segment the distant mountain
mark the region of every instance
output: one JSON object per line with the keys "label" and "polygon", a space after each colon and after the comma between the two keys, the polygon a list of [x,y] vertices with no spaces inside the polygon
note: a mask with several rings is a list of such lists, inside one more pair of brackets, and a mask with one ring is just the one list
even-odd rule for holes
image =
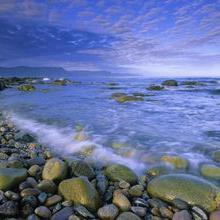
{"label": "distant mountain", "polygon": [[35,67],[21,66],[18,66],[14,67],[0,67],[0,75],[9,74],[17,74],[19,77],[19,74],[33,75],[34,74],[54,74],[52,73],[60,74],[67,73],[67,72],[64,68],[60,67]]}

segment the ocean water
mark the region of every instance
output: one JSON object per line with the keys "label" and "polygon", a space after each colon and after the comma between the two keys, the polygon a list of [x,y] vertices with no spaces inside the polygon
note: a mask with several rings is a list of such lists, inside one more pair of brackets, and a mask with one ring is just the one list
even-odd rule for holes
{"label": "ocean water", "polygon": [[[5,90],[0,93],[0,101],[1,109],[10,114],[12,120],[21,128],[36,135],[40,142],[61,154],[71,155],[91,145],[95,146],[91,158],[99,162],[119,162],[127,165],[133,169],[141,172],[146,168],[160,163],[160,157],[166,154],[180,155],[190,161],[190,172],[198,172],[198,168],[201,163],[209,162],[214,163],[211,158],[212,151],[220,149],[220,80],[212,78],[197,78],[192,80],[203,82],[205,85],[189,87],[182,85],[175,87],[168,87],[163,91],[149,91],[145,89],[153,83],[160,83],[166,79],[158,78],[149,78],[137,75],[120,74],[88,74],[73,73],[64,75],[42,76],[56,79],[62,77],[81,82],[65,86],[44,85],[40,84],[36,85],[37,90],[33,92],[22,92],[14,88]],[[144,101],[120,104],[111,98],[111,94],[117,92],[124,92],[130,94],[137,92],[145,93]],[[86,141],[78,142],[73,139],[78,125],[84,126],[84,131],[88,137]],[[119,83],[114,90],[105,84],[110,82]],[[180,84],[187,79],[177,78]]]}

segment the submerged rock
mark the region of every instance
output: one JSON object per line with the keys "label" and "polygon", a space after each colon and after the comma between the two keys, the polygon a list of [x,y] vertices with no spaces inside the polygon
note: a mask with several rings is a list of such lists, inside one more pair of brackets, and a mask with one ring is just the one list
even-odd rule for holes
{"label": "submerged rock", "polygon": [[164,89],[164,87],[159,85],[152,85],[147,88],[149,90],[156,91],[160,91]]}
{"label": "submerged rock", "polygon": [[114,98],[117,102],[122,103],[133,101],[144,101],[144,99],[142,97],[129,95],[121,95],[123,96],[114,97]]}
{"label": "submerged rock", "polygon": [[0,91],[5,90],[3,89],[7,88],[6,84],[4,80],[0,79]]}
{"label": "submerged rock", "polygon": [[178,86],[178,82],[175,80],[166,80],[162,82],[162,85],[165,86]]}
{"label": "submerged rock", "polygon": [[33,85],[29,84],[24,84],[26,85],[22,85],[18,87],[18,90],[23,91],[35,91],[36,89]]}
{"label": "submerged rock", "polygon": [[66,177],[67,173],[67,164],[61,160],[57,158],[51,158],[53,159],[49,159],[46,163],[43,170],[42,177],[45,180],[61,181],[62,180]]}
{"label": "submerged rock", "polygon": [[220,167],[212,164],[203,164],[200,169],[201,174],[206,177],[217,179],[220,179]]}
{"label": "submerged rock", "polygon": [[165,175],[157,177],[150,181],[147,188],[148,193],[154,197],[157,197],[163,200],[170,202],[177,198],[182,200],[186,202],[191,205],[195,205],[200,207],[209,212],[215,210],[220,203],[220,189],[213,184],[201,178],[192,175],[182,174],[168,174],[170,175]]}
{"label": "submerged rock", "polygon": [[160,159],[166,163],[173,165],[175,168],[180,169],[187,169],[189,165],[187,160],[179,156],[176,156],[166,155],[164,156]]}
{"label": "submerged rock", "polygon": [[89,209],[93,210],[97,210],[99,208],[100,204],[100,198],[98,193],[91,183],[89,182],[87,178],[83,177],[78,177],[76,178],[68,179],[61,182],[59,185],[58,190],[59,188],[59,193],[67,200],[74,202],[74,204],[79,204],[84,206]]}
{"label": "submerged rock", "polygon": [[20,183],[26,179],[27,175],[27,170],[22,168],[20,169],[19,167],[18,169],[14,168],[0,168],[0,190],[6,190],[11,189],[15,187],[20,184]]}
{"label": "submerged rock", "polygon": [[218,151],[214,151],[212,155],[213,160],[217,161],[215,162],[220,162],[220,150],[216,150]]}
{"label": "submerged rock", "polygon": [[64,86],[68,84],[70,82],[67,80],[63,79],[59,79],[52,82],[53,85],[61,86]]}
{"label": "submerged rock", "polygon": [[199,86],[204,85],[204,83],[196,81],[183,81],[183,83],[181,84],[188,86]]}
{"label": "submerged rock", "polygon": [[108,166],[105,171],[105,173],[108,179],[110,179],[112,181],[119,181],[123,180],[131,184],[135,184],[137,181],[137,175],[129,168],[123,165],[118,164],[115,164]]}

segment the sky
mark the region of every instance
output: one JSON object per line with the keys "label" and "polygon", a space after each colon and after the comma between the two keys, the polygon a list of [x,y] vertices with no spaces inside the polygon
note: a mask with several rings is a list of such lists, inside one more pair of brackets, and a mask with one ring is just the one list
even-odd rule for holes
{"label": "sky", "polygon": [[152,76],[220,76],[220,0],[43,0],[0,0],[0,66],[60,66],[70,70],[102,70],[114,72],[137,73]]}

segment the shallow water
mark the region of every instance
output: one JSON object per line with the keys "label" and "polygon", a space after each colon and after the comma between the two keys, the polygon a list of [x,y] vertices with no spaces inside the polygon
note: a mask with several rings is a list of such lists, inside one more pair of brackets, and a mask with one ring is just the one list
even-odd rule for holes
{"label": "shallow water", "polygon": [[[82,83],[64,86],[44,85],[36,85],[38,91],[32,92],[21,92],[14,88],[6,90],[0,93],[0,103],[2,109],[12,113],[14,121],[22,128],[37,135],[40,141],[61,153],[72,154],[88,143],[79,144],[73,141],[74,129],[76,125],[80,124],[84,125],[89,137],[89,141],[96,145],[96,150],[92,155],[96,160],[105,161],[118,161],[129,164],[129,166],[137,170],[143,168],[142,164],[149,166],[153,164],[157,164],[161,155],[166,154],[176,154],[181,155],[189,160],[192,168],[195,172],[200,163],[211,161],[211,153],[215,150],[220,148],[220,116],[219,112],[220,104],[220,80],[207,78],[195,79],[197,81],[206,82],[204,86],[196,86],[188,88],[187,86],[170,87],[163,91],[149,91],[145,88],[154,83],[159,83],[165,79],[146,78],[134,75],[96,74],[91,75],[87,74],[72,74],[52,77],[56,78],[65,77]],[[111,98],[111,94],[115,92],[123,92],[131,94],[134,92],[141,92],[153,96],[145,96],[143,102],[132,102],[120,104]],[[111,89],[105,83],[108,82],[119,82],[118,89]],[[186,79],[176,79],[181,82]],[[119,150],[119,145],[122,145]],[[117,149],[114,148],[115,144]]]}

